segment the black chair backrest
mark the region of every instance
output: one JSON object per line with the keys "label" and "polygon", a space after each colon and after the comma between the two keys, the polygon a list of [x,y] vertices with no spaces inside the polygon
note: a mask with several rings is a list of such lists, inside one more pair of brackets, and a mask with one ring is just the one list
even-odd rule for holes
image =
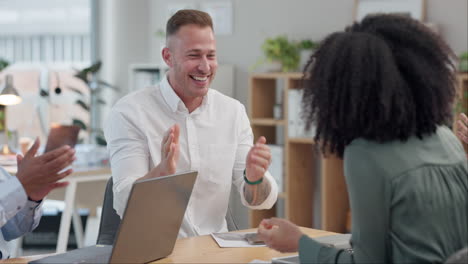
{"label": "black chair backrest", "polygon": [[113,245],[114,240],[121,220],[113,207],[113,181],[112,176],[108,181],[106,186],[103,203],[100,223],[98,236],[97,240],[97,244],[106,245]]}
{"label": "black chair backrest", "polygon": [[445,264],[457,264],[461,263],[466,264],[468,263],[468,247],[466,247],[459,250],[452,255],[446,260]]}

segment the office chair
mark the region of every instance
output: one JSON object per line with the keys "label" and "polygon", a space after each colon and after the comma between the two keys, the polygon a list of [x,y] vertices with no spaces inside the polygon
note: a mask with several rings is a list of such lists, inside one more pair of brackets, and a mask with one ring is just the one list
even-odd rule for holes
{"label": "office chair", "polygon": [[445,264],[459,264],[457,263],[463,264],[461,263],[465,264],[468,263],[468,247],[466,247],[459,250],[450,256],[445,262]]}
{"label": "office chair", "polygon": [[97,244],[108,245],[112,245],[114,241],[116,233],[120,224],[121,219],[120,218],[113,207],[113,181],[112,176],[108,181],[106,187],[103,202],[101,217],[98,236],[97,240]]}

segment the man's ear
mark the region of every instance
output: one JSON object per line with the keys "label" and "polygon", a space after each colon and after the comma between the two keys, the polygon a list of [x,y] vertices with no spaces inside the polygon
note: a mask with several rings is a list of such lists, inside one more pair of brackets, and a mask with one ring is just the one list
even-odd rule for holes
{"label": "man's ear", "polygon": [[172,64],[172,55],[169,49],[170,48],[165,47],[164,49],[163,47],[162,53],[162,57],[166,64],[167,64],[171,69],[173,65]]}

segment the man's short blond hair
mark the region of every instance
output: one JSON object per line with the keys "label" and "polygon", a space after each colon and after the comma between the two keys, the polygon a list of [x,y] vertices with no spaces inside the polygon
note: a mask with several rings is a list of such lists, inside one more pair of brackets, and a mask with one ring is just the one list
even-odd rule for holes
{"label": "man's short blond hair", "polygon": [[189,24],[197,25],[201,27],[210,27],[213,31],[213,23],[211,18],[209,14],[205,12],[197,10],[189,9],[184,9],[176,12],[168,21],[166,27],[166,38],[167,38],[177,33],[180,28],[185,25],[191,25]]}

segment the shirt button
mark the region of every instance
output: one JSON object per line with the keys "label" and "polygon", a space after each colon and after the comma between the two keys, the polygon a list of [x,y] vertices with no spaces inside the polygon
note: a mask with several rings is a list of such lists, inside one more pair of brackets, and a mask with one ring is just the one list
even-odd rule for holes
{"label": "shirt button", "polygon": [[22,209],[21,208],[20,206],[17,206],[17,209],[18,211]]}

